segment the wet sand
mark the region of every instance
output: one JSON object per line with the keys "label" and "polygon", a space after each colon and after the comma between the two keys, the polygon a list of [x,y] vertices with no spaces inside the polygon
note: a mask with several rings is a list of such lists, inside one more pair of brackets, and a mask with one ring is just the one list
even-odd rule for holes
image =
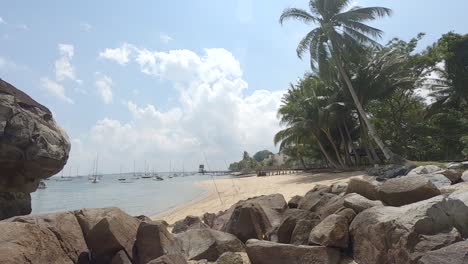
{"label": "wet sand", "polygon": [[157,215],[151,216],[152,219],[162,219],[171,224],[189,215],[200,216],[207,212],[214,213],[225,210],[238,201],[257,196],[278,193],[282,194],[287,201],[292,197],[296,195],[303,195],[317,184],[328,185],[339,182],[346,182],[352,177],[359,177],[363,175],[363,172],[342,172],[340,173],[304,173],[258,177],[254,176],[250,177],[223,179],[217,179],[194,183],[203,187],[207,188],[207,192],[203,195],[191,201]]}

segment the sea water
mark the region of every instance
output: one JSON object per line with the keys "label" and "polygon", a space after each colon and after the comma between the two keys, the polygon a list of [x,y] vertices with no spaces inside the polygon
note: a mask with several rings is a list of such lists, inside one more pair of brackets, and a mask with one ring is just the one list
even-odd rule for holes
{"label": "sea water", "polygon": [[[94,183],[87,177],[74,177],[69,181],[63,181],[58,177],[53,177],[46,181],[47,188],[38,190],[31,194],[32,198],[32,213],[45,213],[61,211],[74,210],[86,208],[118,207],[132,215],[145,215],[149,216],[154,215],[187,202],[202,195],[208,191],[204,187],[196,186],[194,183],[210,179],[212,176],[196,174],[194,173],[188,176],[168,178],[167,175],[161,175],[165,179],[162,181],[156,181],[150,178],[146,178],[132,179],[133,174],[121,175],[103,175],[98,183]],[[119,178],[125,178],[126,182],[119,181]]]}

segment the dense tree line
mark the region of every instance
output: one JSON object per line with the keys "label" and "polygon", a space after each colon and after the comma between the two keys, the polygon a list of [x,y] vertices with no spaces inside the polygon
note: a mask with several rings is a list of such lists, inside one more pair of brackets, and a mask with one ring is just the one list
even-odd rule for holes
{"label": "dense tree line", "polygon": [[[296,159],[305,167],[318,164],[338,168],[386,162],[403,162],[407,160],[460,160],[468,157],[468,36],[450,32],[442,36],[439,41],[422,51],[415,51],[423,33],[408,41],[395,38],[384,46],[376,42],[383,32],[365,24],[366,22],[391,14],[391,10],[381,7],[349,7],[350,0],[310,0],[309,11],[295,8],[286,8],[280,18],[280,23],[292,18],[316,26],[298,43],[297,54],[301,59],[306,53],[310,55],[312,71],[291,86],[284,96],[278,114],[284,129],[277,133],[274,140],[283,152]],[[428,92],[430,96],[421,97],[421,90]]]}

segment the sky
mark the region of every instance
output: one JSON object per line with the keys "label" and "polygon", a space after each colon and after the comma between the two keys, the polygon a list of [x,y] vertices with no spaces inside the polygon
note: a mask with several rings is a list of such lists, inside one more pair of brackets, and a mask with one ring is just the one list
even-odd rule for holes
{"label": "sky", "polygon": [[[309,70],[307,59],[300,61],[295,54],[296,43],[314,26],[291,21],[282,26],[277,22],[282,10],[287,7],[307,8],[308,0],[291,0],[275,1],[267,0],[143,1],[92,0],[72,1],[2,1],[0,12],[0,77],[25,92],[51,110],[57,123],[66,130],[72,145],[69,161],[64,170],[66,175],[87,174],[91,171],[93,160],[99,157],[99,171],[103,173],[132,172],[134,160],[138,171],[143,171],[146,162],[148,170],[168,171],[170,166],[177,170],[196,170],[201,163],[210,169],[225,169],[229,163],[241,159],[244,149],[252,154],[261,149],[278,150],[273,144],[273,135],[280,129],[277,116],[282,96],[289,85]],[[407,40],[421,32],[427,33],[419,48],[425,48],[447,32],[467,33],[466,13],[468,0],[437,1],[433,0],[357,0],[351,4],[362,6],[385,6],[394,10],[393,16],[370,24],[385,31],[382,44],[395,37]]]}

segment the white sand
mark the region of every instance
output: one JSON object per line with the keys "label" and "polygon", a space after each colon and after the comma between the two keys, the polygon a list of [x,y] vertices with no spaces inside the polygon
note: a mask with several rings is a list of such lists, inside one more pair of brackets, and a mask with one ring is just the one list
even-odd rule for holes
{"label": "white sand", "polygon": [[[196,184],[208,188],[207,194],[180,206],[157,215],[150,217],[153,219],[162,219],[171,224],[189,215],[200,216],[207,212],[214,213],[225,210],[238,201],[257,196],[278,193],[282,194],[287,201],[292,197],[296,195],[303,195],[312,188],[316,184],[330,185],[337,182],[346,182],[352,177],[362,176],[364,172],[344,172],[342,173],[320,173],[316,174],[308,173],[260,177],[253,177],[226,179],[221,179],[204,181]],[[216,191],[217,186],[218,192]]]}

